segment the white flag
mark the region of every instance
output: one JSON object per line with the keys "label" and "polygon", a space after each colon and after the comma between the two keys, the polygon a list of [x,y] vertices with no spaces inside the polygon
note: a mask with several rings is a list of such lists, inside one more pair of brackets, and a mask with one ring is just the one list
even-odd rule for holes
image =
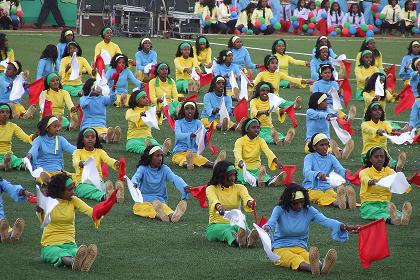
{"label": "white flag", "polygon": [[196,71],[195,68],[193,68],[190,75],[193,80],[198,81],[200,80],[200,77]]}
{"label": "white flag", "polygon": [[41,176],[39,175],[44,171],[42,167],[39,167],[36,169],[34,171],[32,165],[30,161],[26,156],[25,158],[24,156],[23,161],[27,169],[30,173],[33,178],[37,178]]}
{"label": "white flag", "polygon": [[402,172],[399,172],[395,173],[380,179],[377,183],[376,185],[384,187],[390,189],[391,193],[400,194],[406,193],[410,186],[410,185],[405,176]]}
{"label": "white flag", "polygon": [[109,96],[110,90],[109,85],[108,87],[108,82],[106,78],[105,72],[103,69],[102,78],[99,74],[99,73],[96,74],[96,78],[95,85],[99,87],[101,90],[103,96]]}
{"label": "white flag", "polygon": [[280,97],[273,93],[268,93],[269,102],[270,106],[270,108],[272,108],[274,107],[275,109],[279,107],[279,105],[280,105],[287,101],[286,100]]}
{"label": "white flag", "polygon": [[381,77],[382,76],[378,75],[376,80],[375,83],[375,95],[378,96],[384,96],[385,94],[384,90],[384,86],[381,82]]}
{"label": "white flag", "polygon": [[331,187],[337,187],[342,185],[345,184],[346,180],[340,175],[334,171],[333,171],[328,175],[327,180],[329,183]]}
{"label": "white flag", "polygon": [[154,129],[160,130],[160,129],[158,125],[158,121],[156,117],[156,106],[152,106],[146,111],[145,112],[146,116],[141,116],[141,118],[146,125],[151,128],[156,128]]}
{"label": "white flag", "polygon": [[42,112],[43,114],[46,98],[46,91],[42,91],[39,98],[39,103],[41,114],[42,116]]}
{"label": "white flag", "polygon": [[238,87],[237,81],[236,79],[233,71],[232,70],[229,74],[229,82],[231,86],[232,90],[232,91],[236,88],[238,91],[239,89],[239,85]]}
{"label": "white flag", "polygon": [[276,262],[280,260],[280,257],[273,252],[272,250],[272,246],[271,239],[268,233],[263,229],[259,226],[257,224],[253,223],[254,228],[256,229],[259,235],[259,237],[261,241],[265,252],[267,256],[271,261]]}
{"label": "white flag", "polygon": [[331,59],[333,67],[334,66],[340,66],[343,60],[347,60],[347,58],[345,54],[341,54],[341,55],[334,59],[334,58]]}
{"label": "white flag", "polygon": [[249,172],[247,171],[245,163],[243,163],[242,171],[243,173],[243,177],[244,179],[250,186],[255,187],[257,186],[256,182],[256,178]]}
{"label": "white flag", "polygon": [[100,55],[101,56],[103,60],[105,65],[109,65],[111,61],[112,58],[110,54],[104,49],[102,49]]}
{"label": "white flag", "polygon": [[19,99],[24,95],[25,91],[23,85],[25,81],[24,78],[24,73],[22,72],[18,75],[17,75],[13,82],[13,85],[9,97],[10,101],[18,100]]}
{"label": "white flag", "polygon": [[332,98],[333,104],[333,109],[334,111],[338,111],[342,109],[343,107],[342,108],[340,97],[336,89],[332,87],[328,93]]}
{"label": "white flag", "polygon": [[84,165],[82,173],[82,181],[80,182],[94,185],[97,189],[102,190],[104,190],[104,186],[102,185],[100,176],[95,164],[93,157],[90,157],[89,159],[84,162]]}
{"label": "white flag", "polygon": [[246,76],[242,71],[241,74],[240,89],[239,100],[242,100],[244,97],[247,101],[248,99],[248,80]]}
{"label": "white flag", "polygon": [[144,72],[146,74],[150,73],[151,69],[152,69],[153,63],[148,63],[150,64],[145,65],[143,73]]}
{"label": "white flag", "polygon": [[5,72],[7,67],[9,62],[9,58],[5,58],[7,59],[0,61],[0,65],[4,67],[5,68],[4,70]]}
{"label": "white flag", "polygon": [[407,143],[412,144],[414,140],[412,136],[411,132],[405,132],[398,136],[399,135],[389,135],[385,133],[384,136],[388,139],[393,143],[397,145],[401,145]]}
{"label": "white flag", "polygon": [[139,188],[135,188],[134,185],[130,179],[126,176],[125,176],[127,184],[127,186],[134,202],[137,203],[143,203],[143,197]]}
{"label": "white flag", "polygon": [[37,190],[37,203],[38,207],[42,208],[44,212],[44,219],[41,225],[41,229],[48,225],[51,221],[51,213],[52,211],[55,207],[59,203],[57,199],[54,199],[43,194],[38,186],[36,186]]}
{"label": "white flag", "polygon": [[245,229],[246,229],[246,225],[245,224],[246,218],[244,214],[238,209],[232,209],[234,210],[226,211],[225,210],[224,218],[230,221],[230,225],[233,226],[237,225],[242,228]]}
{"label": "white flag", "polygon": [[224,122],[223,121],[223,119],[227,118],[229,123],[230,121],[230,119],[228,111],[224,101],[224,97],[222,95],[221,102],[219,112],[220,119],[220,123]]}
{"label": "white flag", "polygon": [[195,132],[196,136],[195,138],[197,146],[198,146],[197,151],[197,155],[198,155],[202,154],[205,149],[205,136],[206,132],[204,127],[203,125]]}
{"label": "white flag", "polygon": [[204,68],[206,73],[208,74],[209,73],[213,73],[214,65],[217,63],[216,60],[214,60],[211,67],[209,68],[206,67]]}
{"label": "white flag", "polygon": [[331,124],[337,136],[344,145],[350,140],[351,140],[351,136],[349,132],[339,127],[339,125],[336,119],[337,118],[333,118],[331,119],[330,120]]}
{"label": "white flag", "polygon": [[78,79],[80,75],[80,65],[77,59],[77,55],[75,51],[72,56],[71,63],[71,73],[69,79],[70,81]]}

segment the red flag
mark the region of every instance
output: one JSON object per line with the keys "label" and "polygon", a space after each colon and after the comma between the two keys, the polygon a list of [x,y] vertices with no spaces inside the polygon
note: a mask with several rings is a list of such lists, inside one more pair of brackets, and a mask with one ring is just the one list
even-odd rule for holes
{"label": "red flag", "polygon": [[413,140],[412,144],[415,144],[420,143],[420,134],[416,135],[413,139]]}
{"label": "red flag", "polygon": [[97,70],[97,74],[98,72],[101,77],[102,77],[103,70],[104,71],[106,71],[106,69],[104,61],[101,55],[99,54],[98,54],[95,61],[95,67]]}
{"label": "red flag", "polygon": [[151,102],[150,95],[149,84],[147,83],[143,83],[143,87],[145,92],[146,92],[146,96],[149,101],[150,104]]}
{"label": "red flag", "polygon": [[27,199],[29,203],[33,204],[37,204],[37,196],[35,195],[30,195]]}
{"label": "red flag", "polygon": [[99,203],[93,207],[92,218],[94,222],[98,221],[101,217],[105,216],[112,208],[113,206],[116,202],[116,193],[120,190],[116,189],[118,190],[114,190],[112,194],[106,200]]}
{"label": "red flag", "polygon": [[155,75],[155,71],[157,64],[154,64],[154,66],[153,64],[149,73],[150,75],[150,79],[152,79],[156,77]]}
{"label": "red flag", "polygon": [[124,70],[123,66],[121,65],[117,65],[116,70],[111,77],[111,80],[115,81],[114,82],[113,84],[115,85],[118,81],[119,80],[119,76],[122,70]]}
{"label": "red flag", "polygon": [[44,105],[44,107],[42,113],[42,117],[48,116],[52,115],[52,102],[47,100],[45,100]]}
{"label": "red flag", "polygon": [[261,72],[265,71],[266,70],[264,65],[259,65],[257,68],[258,71]]}
{"label": "red flag", "polygon": [[265,215],[261,216],[259,223],[258,220],[256,205],[256,199],[254,199],[253,210],[254,217],[255,223],[259,225],[261,227],[267,223],[267,220],[265,216],[263,216]]}
{"label": "red flag", "polygon": [[198,102],[198,96],[195,94],[191,94],[193,95],[188,96],[184,98],[183,98],[181,102],[191,101]]}
{"label": "red flag", "polygon": [[390,89],[391,91],[395,91],[396,85],[396,73],[395,64],[392,64],[391,66],[384,69],[384,70],[386,74],[386,79],[387,89]]}
{"label": "red flag", "polygon": [[360,171],[364,169],[365,167],[363,166],[360,168],[352,175],[350,170],[346,170],[345,179],[346,179],[352,183],[353,185],[360,186],[361,182],[359,176]]}
{"label": "red flag", "polygon": [[101,170],[102,176],[103,178],[107,178],[109,177],[109,173],[108,166],[106,163],[102,162],[101,163]]}
{"label": "red flag", "polygon": [[258,226],[262,227],[263,226],[267,223],[267,220],[265,216],[263,216],[265,215],[261,216],[260,223],[259,221]]}
{"label": "red flag", "polygon": [[219,150],[219,149],[211,144],[211,138],[214,132],[214,128],[213,121],[210,125],[210,126],[206,133],[205,138],[207,144],[211,151],[212,155],[216,154]]}
{"label": "red flag", "polygon": [[338,118],[336,119],[337,121],[341,127],[343,129],[348,132],[349,132],[350,135],[353,135],[354,133],[353,129],[351,127],[351,123],[348,121],[344,119]]}
{"label": "red flag", "polygon": [[298,126],[298,125],[295,113],[295,109],[293,105],[286,108],[282,109],[280,109],[281,114],[282,113],[287,113],[287,114],[291,120],[294,128],[297,128]]}
{"label": "red flag", "polygon": [[348,107],[348,105],[351,99],[352,92],[350,84],[348,79],[346,77],[345,79],[341,81],[340,88],[343,92],[343,96],[344,102],[346,107]]}
{"label": "red flag", "polygon": [[83,120],[83,110],[80,104],[77,104],[76,107],[79,112],[79,127],[80,127]]}
{"label": "red flag", "polygon": [[126,169],[126,162],[124,157],[122,155],[119,160],[120,163],[119,168],[119,180],[124,182],[125,181]]}
{"label": "red flag", "polygon": [[207,185],[203,185],[197,187],[191,188],[191,195],[197,199],[199,203],[202,208],[208,208],[208,206],[206,200],[206,191]]}
{"label": "red flag", "polygon": [[365,269],[369,268],[372,262],[380,260],[390,256],[387,237],[385,220],[382,217],[380,220],[374,221],[361,227],[359,235],[359,257],[363,268]]}
{"label": "red flag", "polygon": [[397,105],[396,103],[395,110],[395,114],[397,115],[404,111],[405,110],[410,110],[415,101],[415,98],[412,89],[410,85],[406,85],[403,90],[399,93],[399,101]]}
{"label": "red flag", "polygon": [[287,185],[293,182],[293,176],[297,168],[296,165],[283,165],[281,169],[281,170],[286,172],[286,176],[284,180],[284,185]]}
{"label": "red flag", "polygon": [[418,186],[420,186],[420,173],[415,173],[410,179],[410,181],[409,179],[410,184],[414,184]]}
{"label": "red flag", "polygon": [[212,73],[202,74],[201,73],[199,74],[200,78],[200,87],[203,87],[211,83],[212,79],[213,79],[213,75]]}
{"label": "red flag", "polygon": [[32,105],[38,105],[39,103],[39,97],[41,93],[44,89],[44,80],[43,78],[39,78],[28,86],[28,92],[29,98],[28,103]]}
{"label": "red flag", "polygon": [[244,98],[242,98],[233,109],[233,113],[237,122],[239,123],[243,118],[248,118],[248,107],[247,100]]}
{"label": "red flag", "polygon": [[347,60],[343,60],[342,62],[345,68],[345,79],[349,79],[351,71],[352,62]]}
{"label": "red flag", "polygon": [[167,105],[163,107],[163,112],[169,125],[174,132],[175,129],[175,120],[170,116],[169,111],[169,106]]}

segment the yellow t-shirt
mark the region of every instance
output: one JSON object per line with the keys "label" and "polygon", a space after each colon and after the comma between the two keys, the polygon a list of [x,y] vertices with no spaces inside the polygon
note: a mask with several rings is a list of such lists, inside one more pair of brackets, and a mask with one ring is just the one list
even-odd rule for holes
{"label": "yellow t-shirt", "polygon": [[241,203],[241,199],[243,207],[246,212],[251,212],[252,208],[248,207],[247,202],[254,199],[249,195],[247,188],[243,185],[239,184],[235,184],[227,188],[224,187],[223,189],[221,185],[211,185],[206,188],[206,194],[209,204],[209,224],[217,223],[220,224],[228,224],[231,222],[224,218],[216,211],[215,206],[218,202],[226,209],[224,210],[240,209]]}
{"label": "yellow t-shirt", "polygon": [[[69,111],[74,107],[74,105],[71,98],[69,93],[63,89],[59,89],[58,91],[51,90],[53,89],[49,89],[44,91],[40,94],[45,96],[46,100],[52,102],[52,114],[55,115],[63,115],[64,113],[64,106],[66,106]],[[42,98],[39,99],[42,100]]]}
{"label": "yellow t-shirt", "polygon": [[[364,113],[365,113],[368,107],[372,102],[376,95],[374,90],[367,92],[363,91],[362,96],[363,94],[364,102]],[[387,90],[385,90],[385,99],[376,101],[380,104],[384,110],[385,112],[386,106],[386,102],[390,102],[394,100],[394,98],[391,93]]]}
{"label": "yellow t-shirt", "polygon": [[[384,69],[382,61],[382,56],[380,53],[379,57],[375,57],[375,62],[374,66],[375,66],[379,69]],[[358,66],[360,62],[361,52],[358,52],[358,53],[355,60],[356,61],[356,65]]]}
{"label": "yellow t-shirt", "polygon": [[379,71],[378,67],[374,66],[369,66],[371,67],[366,68],[363,66],[356,66],[355,69],[356,83],[357,89],[363,89],[365,86],[366,81],[369,77],[375,73],[379,72]]}
{"label": "yellow t-shirt", "polygon": [[387,121],[380,121],[379,120],[377,124],[372,121],[368,121],[362,122],[361,126],[363,143],[362,154],[366,154],[370,149],[377,146],[382,148],[387,151],[387,139],[385,136],[381,136],[375,133],[380,129],[383,130],[388,134],[392,133],[392,128],[391,124]]}
{"label": "yellow t-shirt", "polygon": [[59,202],[51,212],[51,223],[44,228],[41,240],[41,245],[43,246],[64,244],[65,243],[75,243],[75,209],[82,213],[92,218],[93,209],[83,201],[74,195],[71,200],[72,201],[57,199]]}
{"label": "yellow t-shirt", "polygon": [[286,54],[282,55],[278,53],[275,54],[275,55],[278,60],[279,70],[279,72],[283,73],[287,75],[288,75],[288,68],[289,64],[297,65],[302,66],[306,66],[306,62],[303,60],[298,60]]}
{"label": "yellow t-shirt", "polygon": [[248,23],[250,20],[246,11],[242,11],[239,15],[238,19],[235,25],[235,27],[239,27],[237,26],[242,25],[247,28],[248,27]]}
{"label": "yellow t-shirt", "polygon": [[127,138],[127,139],[136,138],[142,138],[151,137],[151,128],[146,125],[141,118],[140,114],[144,112],[150,108],[146,106],[142,108],[136,107],[133,109],[129,108],[126,112],[126,120],[128,121]]}
{"label": "yellow t-shirt", "polygon": [[[9,62],[14,62],[15,60],[14,50],[9,48],[9,50],[7,52],[7,57],[9,60]],[[2,65],[0,65],[0,71],[4,71],[6,68]],[[6,53],[5,55],[4,51],[1,51],[1,57],[6,57]]]}
{"label": "yellow t-shirt", "polygon": [[116,160],[108,156],[108,155],[104,150],[95,148],[93,151],[88,151],[85,148],[81,149],[76,149],[73,154],[72,160],[73,162],[73,166],[75,170],[75,177],[74,177],[76,185],[81,182],[83,169],[79,167],[79,162],[88,160],[92,156],[95,162],[95,165],[99,173],[99,175],[102,179],[101,167],[101,163],[104,162],[110,167],[115,170],[116,169],[115,164]]}
{"label": "yellow t-shirt", "polygon": [[197,1],[194,6],[194,15],[199,16],[201,16],[203,12],[204,6],[199,2],[201,1]]}
{"label": "yellow t-shirt", "polygon": [[186,68],[190,68],[192,71],[192,68],[197,67],[197,64],[195,62],[193,57],[189,57],[186,59],[185,60],[182,56],[174,59],[174,63],[176,71],[176,80],[192,80],[191,76],[188,73],[184,72],[185,67]]}
{"label": "yellow t-shirt", "polygon": [[[149,81],[149,94],[152,105],[153,104],[157,105],[158,110],[162,107],[163,103],[157,103],[157,98],[162,98],[165,93],[166,93],[166,99],[168,103],[169,103],[175,100],[177,101],[178,99],[178,94],[175,81],[170,78],[167,78],[167,81],[163,82],[157,77]],[[159,79],[159,85],[157,88],[156,85],[156,79]],[[168,81],[168,79],[171,79],[171,85]]]}
{"label": "yellow t-shirt", "polygon": [[32,140],[30,136],[25,133],[19,126],[13,123],[9,122],[8,122],[4,125],[0,125],[0,155],[11,154],[13,153],[11,148],[12,146],[12,142],[14,134],[15,135],[23,142],[27,143],[32,144]]}
{"label": "yellow t-shirt", "polygon": [[210,47],[200,51],[200,53],[197,57],[196,53],[196,49],[194,45],[193,49],[194,57],[194,61],[195,65],[199,65],[202,63],[206,65],[209,65],[212,61],[212,50]]}
{"label": "yellow t-shirt", "polygon": [[272,128],[273,126],[272,121],[271,114],[268,116],[264,114],[260,115],[257,118],[257,112],[260,111],[269,110],[270,108],[269,100],[263,102],[260,98],[256,97],[258,98],[253,98],[250,102],[250,114],[252,118],[256,118],[260,121],[261,127],[268,128]]}
{"label": "yellow t-shirt", "polygon": [[389,167],[384,167],[381,171],[377,171],[373,166],[360,171],[359,175],[361,182],[360,193],[361,203],[368,202],[375,202],[390,201],[392,194],[389,189],[376,185],[368,186],[368,180],[377,180],[395,173],[395,171]]}
{"label": "yellow t-shirt", "polygon": [[215,6],[212,10],[212,14],[208,6],[204,6],[202,12],[202,18],[204,19],[208,16],[210,17],[210,21],[213,23],[216,23],[219,16],[219,11],[217,6]]}
{"label": "yellow t-shirt", "polygon": [[61,78],[61,81],[63,85],[77,86],[82,84],[81,75],[85,73],[91,76],[92,76],[92,70],[91,66],[84,57],[77,57],[77,60],[80,66],[80,73],[79,78],[78,78],[74,80],[69,80],[72,71],[71,67],[66,73],[65,69],[67,65],[71,63],[72,56],[67,56],[67,57],[63,57],[60,64],[59,74]]}
{"label": "yellow t-shirt", "polygon": [[302,84],[302,80],[301,78],[297,78],[291,77],[281,72],[276,72],[272,73],[266,70],[264,71],[259,73],[253,81],[254,85],[256,85],[260,82],[265,81],[263,82],[268,82],[272,84],[274,88],[274,93],[279,96],[279,92],[280,82],[282,80],[286,80],[290,82],[295,84],[300,85]]}
{"label": "yellow t-shirt", "polygon": [[234,152],[235,162],[236,166],[242,160],[246,164],[246,168],[250,170],[257,170],[261,165],[261,160],[260,156],[261,150],[265,154],[268,160],[268,165],[271,170],[275,170],[277,168],[277,164],[273,161],[276,157],[274,153],[270,149],[267,144],[262,138],[258,136],[251,140],[246,134],[236,140],[234,147]]}
{"label": "yellow t-shirt", "polygon": [[95,47],[95,53],[94,60],[95,60],[97,55],[101,53],[102,50],[106,50],[112,58],[115,54],[119,53],[123,53],[122,52],[119,46],[113,42],[105,43],[106,42],[102,40],[102,41],[98,43]]}
{"label": "yellow t-shirt", "polygon": [[[252,14],[251,19],[252,24],[255,25],[255,23],[259,18],[263,17],[263,10],[255,9]],[[270,22],[271,18],[273,18],[273,14],[271,9],[269,8],[265,8],[265,16],[266,24],[268,27],[271,23]]]}

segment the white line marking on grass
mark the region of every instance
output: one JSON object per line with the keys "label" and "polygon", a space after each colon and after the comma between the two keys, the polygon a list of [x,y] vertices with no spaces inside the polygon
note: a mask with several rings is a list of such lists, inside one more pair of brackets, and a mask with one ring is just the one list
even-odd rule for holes
{"label": "white line marking on grass", "polygon": [[[248,47],[248,46],[245,48],[249,49],[261,51],[271,52],[271,50],[262,48]],[[312,56],[312,54],[297,52],[293,52],[287,51],[288,54],[294,54],[306,56]],[[173,40],[181,41],[196,42],[193,40],[189,40],[174,38],[170,38]],[[228,45],[224,44],[216,43],[212,43],[213,45],[224,46],[226,47]],[[392,65],[392,63],[387,63],[383,62],[384,65]],[[349,59],[349,58],[346,60],[355,61],[355,59]],[[398,64],[396,64],[394,65],[399,67],[402,65]]]}

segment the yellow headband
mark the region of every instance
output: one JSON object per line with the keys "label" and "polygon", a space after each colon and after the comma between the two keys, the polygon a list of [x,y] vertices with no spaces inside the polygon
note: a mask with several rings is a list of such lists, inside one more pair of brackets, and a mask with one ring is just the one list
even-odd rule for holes
{"label": "yellow headband", "polygon": [[232,43],[233,43],[237,40],[241,38],[238,36],[233,36],[232,39]]}
{"label": "yellow headband", "polygon": [[328,49],[328,46],[323,46],[319,47],[319,50],[326,49]]}
{"label": "yellow headband", "polygon": [[146,41],[152,42],[151,41],[149,38],[145,38],[141,40],[141,45]]}
{"label": "yellow headband", "polygon": [[318,105],[322,103],[326,98],[327,100],[327,96],[328,95],[324,94],[319,98],[317,104],[318,102]]}
{"label": "yellow headband", "polygon": [[314,138],[312,142],[313,147],[314,146],[320,141],[325,139],[329,139],[328,138],[325,134],[321,133],[317,134]]}
{"label": "yellow headband", "polygon": [[158,146],[154,146],[149,152],[149,155],[151,155],[155,152],[159,150],[160,150],[162,149]]}
{"label": "yellow headband", "polygon": [[48,121],[46,127],[48,128],[54,121],[58,121],[58,118],[54,117],[51,117]]}
{"label": "yellow headband", "polygon": [[69,35],[73,35],[73,31],[71,30],[69,30],[64,33],[65,36]]}
{"label": "yellow headband", "polygon": [[302,191],[297,191],[294,193],[293,200],[304,199],[304,195]]}
{"label": "yellow headband", "polygon": [[184,106],[185,107],[188,105],[190,105],[194,107],[195,109],[196,107],[195,103],[194,103],[190,101],[188,102],[186,102]]}

